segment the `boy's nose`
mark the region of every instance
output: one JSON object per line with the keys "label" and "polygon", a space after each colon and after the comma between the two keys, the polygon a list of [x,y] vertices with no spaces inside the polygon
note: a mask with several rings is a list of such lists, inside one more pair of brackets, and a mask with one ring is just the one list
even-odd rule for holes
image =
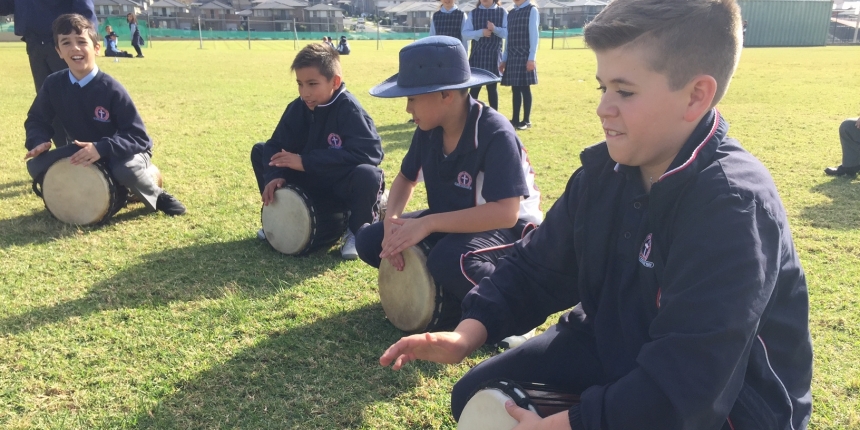
{"label": "boy's nose", "polygon": [[607,102],[605,95],[601,97],[596,110],[597,115],[601,118],[607,117],[611,117],[616,115],[617,109],[612,106],[611,103]]}

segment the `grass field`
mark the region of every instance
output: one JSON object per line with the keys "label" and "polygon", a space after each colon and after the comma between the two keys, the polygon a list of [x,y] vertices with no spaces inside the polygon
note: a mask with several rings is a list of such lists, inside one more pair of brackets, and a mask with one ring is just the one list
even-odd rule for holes
{"label": "grass field", "polygon": [[[144,59],[98,60],[101,68],[127,86],[155,142],[155,162],[165,174],[165,188],[189,206],[188,215],[177,218],[145,213],[140,204],[130,206],[102,228],[74,228],[55,221],[31,192],[23,158],[23,123],[34,93],[23,43],[0,44],[0,200],[0,429],[79,429],[455,428],[447,408],[449,387],[471,366],[496,352],[485,348],[455,367],[423,363],[395,373],[376,364],[379,354],[401,334],[385,320],[377,295],[375,272],[360,262],[342,262],[335,249],[299,259],[282,256],[254,238],[259,224],[259,201],[248,156],[252,143],[268,138],[288,102],[298,95],[289,67],[295,52],[292,42],[232,42],[175,42],[156,41]],[[860,429],[860,182],[823,176],[822,167],[840,164],[837,127],[843,118],[860,114],[860,47],[747,49],[721,110],[731,124],[730,132],[769,167],[789,213],[795,240],[808,277],[815,356],[813,429]],[[579,165],[578,152],[603,136],[595,111],[598,96],[593,55],[585,49],[551,50],[545,40],[537,57],[541,83],[534,88],[533,129],[520,133],[539,177],[545,211],[558,198],[570,174]],[[346,83],[376,121],[387,154],[382,167],[392,179],[409,144],[412,128],[406,123],[405,100],[371,99],[366,90],[397,71],[397,52],[406,42],[387,41],[378,52],[375,42],[353,42],[353,55],[343,58]],[[502,87],[500,111],[510,116],[510,90]],[[425,197],[420,192],[410,207],[421,208]]]}

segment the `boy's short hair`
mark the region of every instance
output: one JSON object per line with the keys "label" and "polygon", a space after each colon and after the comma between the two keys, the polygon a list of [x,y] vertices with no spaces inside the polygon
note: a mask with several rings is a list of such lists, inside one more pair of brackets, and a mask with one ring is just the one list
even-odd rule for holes
{"label": "boy's short hair", "polygon": [[679,90],[697,75],[704,74],[712,76],[718,83],[712,106],[716,105],[725,93],[739,60],[741,47],[742,31],[740,10],[735,0],[613,0],[584,29],[584,42],[595,51],[605,51],[631,43],[647,51],[648,62],[653,71],[667,75],[671,90]]}
{"label": "boy's short hair", "polygon": [[339,59],[339,53],[329,45],[320,43],[314,43],[306,46],[297,54],[291,66],[291,71],[309,67],[317,68],[320,74],[324,76],[330,81],[335,76],[342,76],[342,71]]}
{"label": "boy's short hair", "polygon": [[79,14],[64,14],[55,19],[52,25],[53,38],[55,46],[58,45],[59,36],[72,34],[73,32],[78,35],[86,34],[92,41],[94,46],[100,43],[97,32],[91,21]]}

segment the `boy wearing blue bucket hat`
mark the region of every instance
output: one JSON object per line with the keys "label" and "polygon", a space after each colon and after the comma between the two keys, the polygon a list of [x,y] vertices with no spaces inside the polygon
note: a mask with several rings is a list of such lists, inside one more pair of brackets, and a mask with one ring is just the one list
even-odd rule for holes
{"label": "boy wearing blue bucket hat", "polygon": [[[460,301],[478,281],[492,273],[499,258],[507,254],[529,225],[536,225],[542,221],[538,191],[534,183],[534,174],[523,146],[513,128],[504,116],[471,98],[467,90],[472,87],[498,81],[498,77],[484,70],[470,68],[465,50],[459,40],[448,36],[431,36],[408,45],[400,51],[399,73],[370,90],[371,95],[384,98],[407,97],[407,109],[417,125],[411,145],[391,186],[385,221],[361,228],[356,240],[359,257],[370,265],[391,264],[400,271],[404,266],[401,251],[422,241],[431,248],[427,261],[427,268],[446,295]],[[414,213],[402,214],[419,181],[425,182],[429,209]]]}

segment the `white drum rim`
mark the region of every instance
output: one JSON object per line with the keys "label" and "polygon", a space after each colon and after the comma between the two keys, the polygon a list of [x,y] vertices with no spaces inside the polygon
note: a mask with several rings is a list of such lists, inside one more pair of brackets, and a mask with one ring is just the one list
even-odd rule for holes
{"label": "white drum rim", "polygon": [[[275,191],[273,202],[262,207],[262,226],[268,242],[275,250],[288,255],[295,255],[306,249],[312,237],[311,214],[305,198],[300,191],[288,186]],[[304,226],[304,233],[293,228]],[[285,228],[286,223],[290,224],[289,228]]]}
{"label": "white drum rim", "polygon": [[417,246],[412,246],[402,252],[405,265],[404,271],[398,271],[387,261],[382,261],[379,268],[378,281],[380,300],[386,316],[391,323],[400,330],[407,332],[417,332],[425,330],[432,320],[436,304],[436,285],[427,268],[426,262],[427,258],[424,252]]}
{"label": "white drum rim", "polygon": [[460,416],[456,430],[510,430],[514,428],[518,425],[517,421],[506,412],[504,403],[512,398],[497,388],[485,388],[475,393],[466,404]]}
{"label": "white drum rim", "polygon": [[[77,225],[86,225],[95,224],[103,221],[111,209],[112,192],[110,179],[106,176],[104,172],[94,165],[83,166],[71,164],[70,158],[64,158],[53,163],[46,172],[41,186],[42,196],[46,207],[51,214],[59,220],[65,223]],[[61,202],[70,200],[71,204],[64,206]]]}

